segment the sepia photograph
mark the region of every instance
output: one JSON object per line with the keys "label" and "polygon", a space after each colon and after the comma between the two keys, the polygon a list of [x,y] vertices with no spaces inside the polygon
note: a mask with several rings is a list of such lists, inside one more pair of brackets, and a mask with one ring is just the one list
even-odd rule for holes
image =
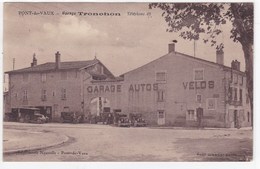
{"label": "sepia photograph", "polygon": [[249,163],[254,160],[254,122],[254,92],[253,88],[254,78],[254,2],[204,2],[198,3],[178,2],[156,3],[152,2],[132,3],[115,2],[111,3],[79,2],[4,2],[3,7],[3,124],[2,154],[4,162],[244,162]]}

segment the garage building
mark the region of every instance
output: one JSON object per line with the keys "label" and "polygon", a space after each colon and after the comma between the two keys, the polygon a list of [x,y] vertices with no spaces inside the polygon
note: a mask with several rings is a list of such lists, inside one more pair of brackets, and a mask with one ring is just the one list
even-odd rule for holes
{"label": "garage building", "polygon": [[7,72],[9,75],[9,103],[11,108],[19,107],[23,106],[40,108],[49,116],[52,121],[59,121],[60,113],[66,109],[83,112],[86,116],[90,114],[98,116],[102,113],[107,112],[114,112],[130,114],[142,114],[149,125],[186,126],[223,127],[227,128],[251,126],[252,119],[246,85],[246,76],[244,72],[240,71],[240,63],[236,60],[232,62],[231,67],[224,66],[224,53],[221,49],[216,52],[216,62],[212,62],[187,55],[175,51],[175,44],[169,44],[169,50],[167,54],[145,65],[116,77],[97,59],[86,61],[60,62],[60,52],[55,53],[55,62],[49,62],[38,66],[35,54],[30,67]]}

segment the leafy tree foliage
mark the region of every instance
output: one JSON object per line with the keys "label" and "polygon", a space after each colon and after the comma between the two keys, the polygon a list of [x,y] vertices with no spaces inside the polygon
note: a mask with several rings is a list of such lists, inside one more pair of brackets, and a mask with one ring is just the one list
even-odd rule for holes
{"label": "leafy tree foliage", "polygon": [[247,85],[248,91],[251,107],[253,113],[253,39],[253,14],[254,8],[253,3],[150,3],[149,6],[150,9],[154,8],[158,8],[162,10],[162,15],[168,25],[167,32],[178,32],[181,37],[188,40],[197,40],[202,39],[206,43],[210,42],[212,46],[217,46],[217,50],[224,47],[223,43],[217,43],[216,37],[222,33],[221,25],[227,24],[227,20],[232,23],[231,34],[230,38],[235,42],[241,43],[244,54],[246,68],[247,80]]}

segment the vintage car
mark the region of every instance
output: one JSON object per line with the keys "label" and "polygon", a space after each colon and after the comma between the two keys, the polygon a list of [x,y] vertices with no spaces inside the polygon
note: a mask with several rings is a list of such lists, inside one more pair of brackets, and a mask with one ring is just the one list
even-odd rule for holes
{"label": "vintage car", "polygon": [[29,121],[31,123],[35,123],[40,124],[49,122],[48,121],[48,117],[44,116],[45,115],[38,113],[37,113],[33,114],[33,115]]}
{"label": "vintage car", "polygon": [[144,127],[148,124],[146,122],[143,118],[139,118],[135,120],[132,122],[132,125],[135,127]]}
{"label": "vintage car", "polygon": [[128,117],[120,117],[117,124],[119,128],[120,127],[130,127],[131,126],[131,122]]}
{"label": "vintage car", "polygon": [[147,124],[144,118],[142,118],[142,114],[138,113],[134,114],[130,114],[130,119],[132,123],[131,125],[135,127],[145,127]]}
{"label": "vintage car", "polygon": [[34,107],[22,107],[18,108],[13,108],[11,112],[5,115],[9,115],[5,118],[9,121],[16,121],[24,123],[35,123],[39,124],[48,122],[49,120],[50,119],[46,116],[42,114],[41,114],[39,109]]}
{"label": "vintage car", "polygon": [[60,122],[63,123],[67,122],[68,123],[72,123],[77,124],[75,123],[80,123],[84,122],[84,115],[78,112],[61,112]]}

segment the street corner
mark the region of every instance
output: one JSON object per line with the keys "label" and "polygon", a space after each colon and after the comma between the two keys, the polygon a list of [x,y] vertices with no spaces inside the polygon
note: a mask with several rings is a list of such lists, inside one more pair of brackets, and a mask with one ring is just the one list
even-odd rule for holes
{"label": "street corner", "polygon": [[36,150],[53,147],[62,144],[66,143],[69,139],[69,137],[65,135],[53,132],[46,130],[40,130],[20,129],[5,129],[3,135],[3,153],[6,154],[19,153],[29,151]]}

